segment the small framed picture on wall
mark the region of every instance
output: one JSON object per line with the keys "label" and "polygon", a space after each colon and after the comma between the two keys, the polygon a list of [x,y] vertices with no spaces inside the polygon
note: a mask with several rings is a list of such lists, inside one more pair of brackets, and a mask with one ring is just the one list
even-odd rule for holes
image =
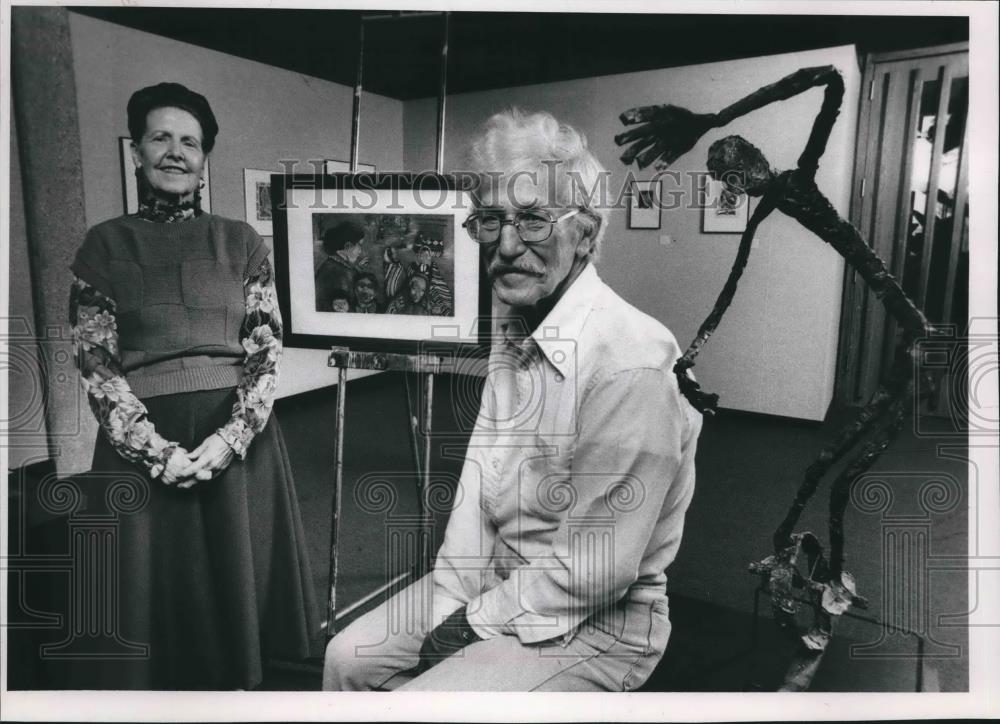
{"label": "small framed picture on wall", "polygon": [[629,229],[661,229],[662,180],[651,181],[634,181],[628,195],[629,200],[627,225]]}
{"label": "small framed picture on wall", "polygon": [[[137,214],[139,203],[138,186],[136,175],[136,168],[131,151],[132,141],[130,137],[120,136],[119,140],[120,154],[120,164],[123,188],[123,206],[125,214]],[[206,157],[203,172],[204,185],[200,188],[201,208],[206,213],[211,213],[210,175],[209,160]]]}
{"label": "small framed picture on wall", "polygon": [[746,229],[749,216],[749,197],[745,194],[738,194],[728,190],[723,183],[710,178],[705,178],[705,204],[703,208],[702,227],[702,233],[723,233],[742,234]]}
{"label": "small framed picture on wall", "polygon": [[273,236],[272,210],[270,193],[272,173],[281,173],[276,171],[245,168],[244,175],[245,217],[247,222],[262,236]]}

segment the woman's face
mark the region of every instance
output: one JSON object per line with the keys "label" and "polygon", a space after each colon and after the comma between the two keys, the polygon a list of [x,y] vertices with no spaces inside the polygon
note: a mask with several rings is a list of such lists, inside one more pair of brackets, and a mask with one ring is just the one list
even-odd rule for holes
{"label": "woman's face", "polygon": [[197,119],[187,111],[172,106],[152,109],[147,115],[145,130],[141,138],[133,142],[132,149],[133,159],[156,195],[187,201],[192,198],[200,183],[206,157],[202,147],[202,129]]}
{"label": "woman's face", "polygon": [[356,262],[363,250],[361,244],[361,240],[349,243],[343,248],[342,253],[345,258],[351,263]]}

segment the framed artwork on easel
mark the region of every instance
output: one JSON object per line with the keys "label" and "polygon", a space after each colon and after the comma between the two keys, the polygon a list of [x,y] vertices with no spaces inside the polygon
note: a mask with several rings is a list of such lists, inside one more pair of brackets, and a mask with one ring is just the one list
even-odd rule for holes
{"label": "framed artwork on easel", "polygon": [[468,238],[462,226],[472,207],[471,195],[446,175],[421,174],[417,181],[412,174],[360,174],[338,173],[321,175],[272,176],[274,246],[280,305],[285,325],[285,344],[294,347],[328,348],[338,346],[375,351],[416,353],[432,343],[451,343],[461,348],[477,347],[489,316],[488,291],[480,270],[478,246]]}

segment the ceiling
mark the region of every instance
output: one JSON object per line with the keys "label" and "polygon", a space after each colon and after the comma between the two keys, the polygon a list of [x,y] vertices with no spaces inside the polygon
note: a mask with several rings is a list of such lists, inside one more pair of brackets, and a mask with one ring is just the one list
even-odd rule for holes
{"label": "ceiling", "polygon": [[[967,17],[704,15],[652,14],[460,12],[450,13],[448,92],[457,93],[813,49],[854,43],[861,54],[969,40]],[[269,9],[73,7],[73,11],[162,36],[347,85],[355,85],[361,18],[365,16],[364,89],[403,100],[437,95],[440,79],[440,52],[444,22],[441,13],[402,14],[383,11]]]}

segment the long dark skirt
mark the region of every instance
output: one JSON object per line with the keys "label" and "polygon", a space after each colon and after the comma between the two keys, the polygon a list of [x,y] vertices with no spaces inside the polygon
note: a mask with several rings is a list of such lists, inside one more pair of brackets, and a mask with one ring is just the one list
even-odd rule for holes
{"label": "long dark skirt", "polygon": [[[118,605],[121,639],[148,647],[148,655],[129,661],[90,661],[72,681],[72,688],[205,689],[253,688],[261,682],[263,659],[301,659],[308,656],[310,636],[317,631],[318,620],[315,597],[311,587],[306,544],[285,445],[273,414],[264,431],[255,438],[244,461],[236,458],[220,477],[183,490],[150,479],[116,453],[101,434],[94,454],[93,471],[128,474],[149,492],[138,511],[118,515],[119,586]],[[231,389],[154,397],[144,400],[151,420],[163,436],[191,450],[229,419],[235,393]]]}

